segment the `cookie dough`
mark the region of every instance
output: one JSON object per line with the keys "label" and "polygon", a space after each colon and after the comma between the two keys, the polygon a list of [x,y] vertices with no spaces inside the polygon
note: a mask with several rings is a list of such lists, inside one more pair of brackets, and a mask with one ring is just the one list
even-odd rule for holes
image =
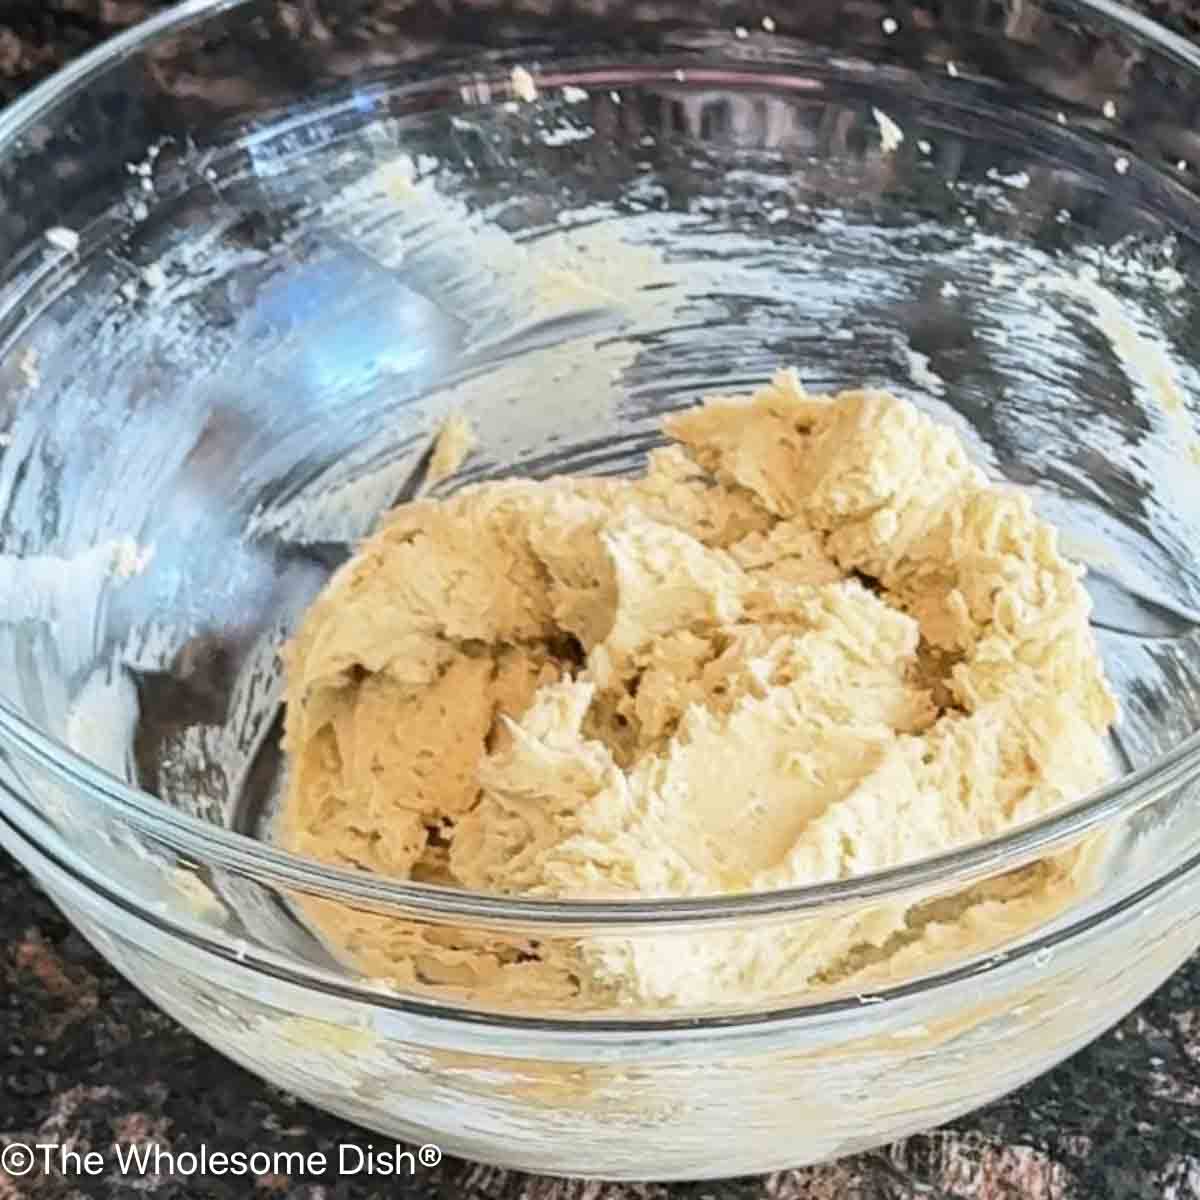
{"label": "cookie dough", "polygon": [[[988,482],[952,431],[882,390],[810,396],[790,370],[750,397],[718,397],[664,421],[671,444],[653,453],[643,478],[490,482],[397,508],[320,595],[286,652],[288,782],[278,832],[287,848],[345,867],[477,891],[547,898],[703,897],[849,879],[990,837],[1067,804],[1109,778],[1106,733],[1118,714],[1092,638],[1080,575],[1022,492]],[[396,984],[529,1008],[702,1005],[916,973],[940,956],[1004,941],[1060,910],[1081,888],[1095,849],[1086,847],[936,903],[888,903],[742,932],[575,936],[533,942],[500,932],[420,925],[312,898],[304,908],[328,942],[363,972]]]}
{"label": "cookie dough", "polygon": [[476,445],[475,435],[468,420],[460,414],[454,414],[444,422],[432,447],[425,482],[430,485],[438,483],[454,475],[461,467]]}

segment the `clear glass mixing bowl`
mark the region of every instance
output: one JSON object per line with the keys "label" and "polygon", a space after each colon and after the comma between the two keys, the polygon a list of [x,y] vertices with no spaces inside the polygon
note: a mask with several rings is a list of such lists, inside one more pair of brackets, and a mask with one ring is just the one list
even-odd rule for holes
{"label": "clear glass mixing bowl", "polygon": [[[1200,944],[1200,637],[1098,636],[1126,714],[1114,742],[1122,780],[1036,827],[879,876],[773,895],[619,905],[502,900],[355,874],[286,855],[265,839],[278,783],[278,645],[328,571],[330,549],[359,537],[400,490],[442,417],[466,410],[481,447],[448,486],[501,475],[628,471],[655,442],[660,415],[710,392],[745,389],[790,362],[813,389],[879,383],[955,424],[991,472],[1029,486],[1079,555],[1110,576],[1184,608],[1200,604],[1200,446],[1192,427],[1197,401],[1200,53],[1103,0],[922,5],[775,0],[452,0],[411,5],[192,0],[86,58],[0,115],[0,537],[0,838],[103,954],[163,1008],[234,1059],[313,1102],[397,1137],[536,1171],[633,1178],[705,1177],[765,1170],[854,1152],[941,1121],[1010,1089],[1072,1052],[1128,1010]],[[374,920],[526,937],[656,939],[700,952],[721,938],[954,895],[1104,830],[1107,856],[1091,890],[1050,922],[1006,943],[972,943],[871,993],[731,994],[722,1006],[584,1013],[484,1011],[427,988],[400,993],[340,962],[297,914],[316,897]]]}

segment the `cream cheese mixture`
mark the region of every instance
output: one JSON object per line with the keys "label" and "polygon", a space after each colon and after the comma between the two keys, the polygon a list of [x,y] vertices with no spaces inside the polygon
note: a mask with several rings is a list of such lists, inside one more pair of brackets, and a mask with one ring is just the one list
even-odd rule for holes
{"label": "cream cheese mixture", "polygon": [[[791,371],[750,397],[719,397],[665,419],[670,445],[653,453],[643,478],[490,482],[398,507],[319,596],[286,653],[288,783],[278,828],[286,847],[338,865],[485,892],[548,898],[703,897],[848,879],[987,838],[1063,806],[1109,778],[1107,732],[1117,713],[1089,627],[1089,602],[1079,575],[1023,492],[988,482],[951,431],[885,391],[807,395]],[[996,944],[1059,911],[1078,891],[1093,854],[1087,847],[1002,877],[950,902],[915,907],[898,902],[756,930],[636,938],[614,934],[531,942],[505,934],[418,925],[310,898],[303,908],[327,941],[368,976],[521,1007],[673,1006],[896,977],[959,948]]]}

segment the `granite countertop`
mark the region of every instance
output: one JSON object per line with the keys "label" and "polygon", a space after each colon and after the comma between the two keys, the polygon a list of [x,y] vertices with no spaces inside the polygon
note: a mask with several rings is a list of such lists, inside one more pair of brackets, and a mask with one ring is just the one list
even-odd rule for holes
{"label": "granite countertop", "polygon": [[[1200,1197],[1200,962],[1197,956],[1137,1011],[1099,1041],[1025,1089],[946,1127],[842,1163],[756,1178],[682,1185],[599,1185],[531,1177],[448,1159],[408,1180],[398,1176],[385,1187],[362,1176],[311,1180],[275,1176],[256,1179],[255,1193],[309,1200],[335,1200],[380,1195],[498,1200],[919,1200],[1182,1200]],[[52,1142],[82,1150],[120,1140],[181,1152],[198,1147],[335,1153],[338,1145],[366,1146],[380,1139],[295,1100],[231,1064],[149,1004],[88,947],[18,866],[0,852],[0,1141]],[[0,104],[100,40],[164,5],[155,0],[3,0],[0,4]],[[131,1184],[114,1178],[13,1177],[0,1170],[0,1200],[123,1195]],[[243,1197],[250,1186],[243,1178],[147,1177],[137,1187],[160,1199]],[[1200,35],[1200,5],[1163,0],[1143,5],[1184,32]]]}

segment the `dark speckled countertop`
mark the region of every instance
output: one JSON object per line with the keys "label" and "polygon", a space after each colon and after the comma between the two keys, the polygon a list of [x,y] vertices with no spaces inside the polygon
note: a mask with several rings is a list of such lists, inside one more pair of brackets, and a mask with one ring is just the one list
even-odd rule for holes
{"label": "dark speckled countertop", "polygon": [[[264,1196],[333,1200],[381,1195],[501,1200],[960,1200],[1200,1200],[1200,960],[1197,956],[1127,1020],[1083,1052],[1014,1095],[945,1127],[856,1159],[764,1177],[689,1185],[604,1185],[535,1178],[451,1160],[407,1178],[261,1176],[252,1183],[244,1178],[147,1176],[136,1181],[108,1172],[90,1178],[37,1171],[18,1179],[0,1170],[0,1200],[148,1194],[159,1200]],[[145,1001],[73,931],[20,868],[0,853],[0,1142],[51,1142],[81,1152],[119,1142],[171,1150],[324,1152],[335,1162],[341,1145],[365,1147],[383,1140],[315,1110],[236,1068]],[[0,0],[0,104],[102,39],[163,5],[153,0]],[[1200,37],[1200,4],[1162,0],[1143,6],[1181,31]]]}

